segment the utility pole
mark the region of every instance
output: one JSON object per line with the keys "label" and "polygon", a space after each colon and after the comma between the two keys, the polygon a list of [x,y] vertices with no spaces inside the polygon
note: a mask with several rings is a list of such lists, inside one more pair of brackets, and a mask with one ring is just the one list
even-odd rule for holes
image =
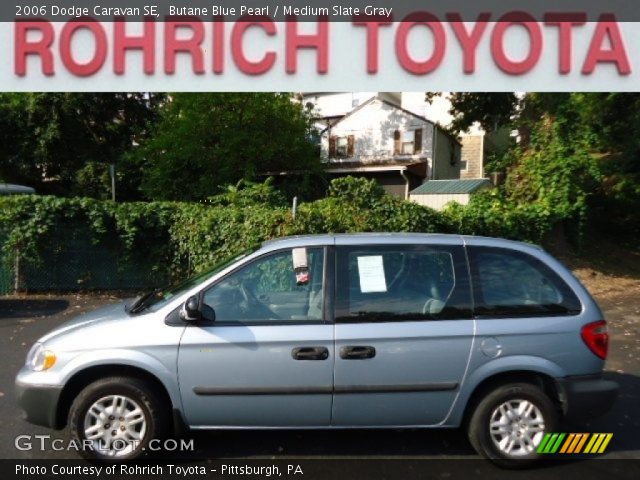
{"label": "utility pole", "polygon": [[110,163],[109,168],[110,175],[111,181],[111,187],[112,201],[114,201],[114,203],[116,199],[115,182],[115,165]]}

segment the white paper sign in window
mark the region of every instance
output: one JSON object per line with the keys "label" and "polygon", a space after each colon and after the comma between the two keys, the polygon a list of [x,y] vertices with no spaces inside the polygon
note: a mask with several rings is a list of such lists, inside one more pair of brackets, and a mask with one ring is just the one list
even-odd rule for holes
{"label": "white paper sign in window", "polygon": [[383,258],[380,254],[375,256],[357,256],[360,287],[362,293],[386,292],[387,290],[383,261]]}

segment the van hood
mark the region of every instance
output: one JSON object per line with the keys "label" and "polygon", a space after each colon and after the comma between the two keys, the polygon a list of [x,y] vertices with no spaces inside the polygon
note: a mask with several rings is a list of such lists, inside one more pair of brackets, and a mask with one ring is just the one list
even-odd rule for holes
{"label": "van hood", "polygon": [[38,342],[43,343],[48,341],[64,333],[92,324],[116,320],[125,320],[130,318],[125,309],[125,305],[132,300],[128,299],[116,303],[104,306],[92,311],[81,314],[65,322],[39,339]]}

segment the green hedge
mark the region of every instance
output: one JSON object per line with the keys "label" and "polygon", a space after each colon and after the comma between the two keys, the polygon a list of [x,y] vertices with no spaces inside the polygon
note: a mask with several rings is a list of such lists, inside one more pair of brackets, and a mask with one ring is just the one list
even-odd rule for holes
{"label": "green hedge", "polygon": [[[131,264],[147,270],[147,277],[158,283],[177,279],[197,271],[268,239],[280,236],[302,234],[380,231],[389,232],[427,232],[458,233],[495,236],[539,242],[557,219],[550,213],[533,206],[510,207],[494,192],[476,195],[469,206],[452,205],[440,212],[387,195],[374,181],[347,177],[332,181],[327,198],[301,204],[294,219],[289,205],[270,184],[241,184],[204,203],[153,202],[116,203],[82,198],[63,198],[44,196],[17,196],[0,198],[0,238],[5,239],[1,248],[6,264],[11,265],[16,256],[33,271],[51,268],[52,258],[49,254],[53,248],[74,251],[69,245],[79,239],[101,250],[86,249],[85,255],[98,255],[100,251],[120,262],[119,270],[131,270]],[[51,285],[51,290],[62,289],[56,285]]]}

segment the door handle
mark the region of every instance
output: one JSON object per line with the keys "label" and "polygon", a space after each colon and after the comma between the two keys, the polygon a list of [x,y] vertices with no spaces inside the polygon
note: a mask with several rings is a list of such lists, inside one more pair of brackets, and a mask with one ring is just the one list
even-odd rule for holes
{"label": "door handle", "polygon": [[323,360],[327,359],[329,355],[329,350],[325,347],[297,347],[292,350],[291,354],[293,359],[298,360]]}
{"label": "door handle", "polygon": [[375,357],[376,353],[376,349],[372,346],[345,346],[340,348],[340,357],[345,360],[352,359],[367,359]]}

